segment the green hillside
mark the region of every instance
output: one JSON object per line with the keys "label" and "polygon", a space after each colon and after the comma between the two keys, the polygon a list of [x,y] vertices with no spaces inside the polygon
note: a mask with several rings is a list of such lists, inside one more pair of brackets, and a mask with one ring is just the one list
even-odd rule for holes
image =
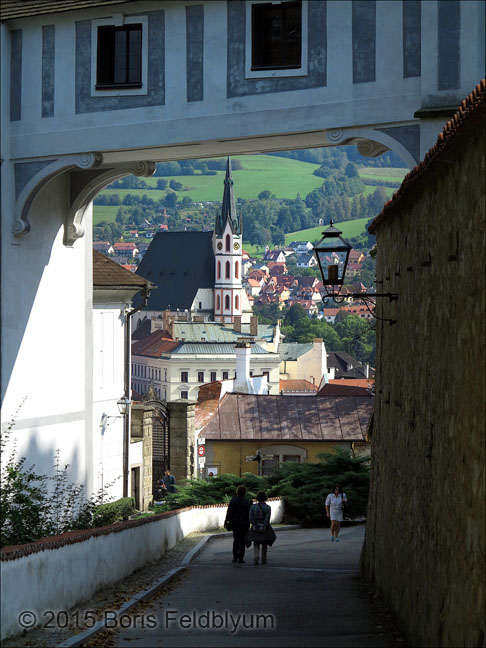
{"label": "green hillside", "polygon": [[[321,186],[323,179],[312,174],[320,165],[288,158],[265,155],[246,155],[234,157],[244,166],[241,170],[233,171],[235,198],[255,200],[262,191],[269,190],[278,198],[288,198],[295,199],[299,192],[303,199],[311,191]],[[198,173],[190,176],[167,176],[163,178],[169,182],[173,179],[185,185],[183,190],[177,192],[179,199],[187,195],[193,202],[222,201],[224,172],[218,170],[215,175],[202,175]],[[369,179],[398,181],[406,173],[406,169],[364,167],[359,170],[361,177]],[[117,194],[122,201],[127,193],[141,197],[145,194],[154,200],[159,200],[169,191],[153,189],[107,189],[100,193],[107,195]],[[119,208],[112,206],[94,205],[94,224],[103,221],[113,221]],[[151,187],[156,187],[159,176],[143,179]],[[364,192],[365,197],[374,192],[375,186],[367,185]],[[395,189],[385,187],[386,195],[391,197]]]}

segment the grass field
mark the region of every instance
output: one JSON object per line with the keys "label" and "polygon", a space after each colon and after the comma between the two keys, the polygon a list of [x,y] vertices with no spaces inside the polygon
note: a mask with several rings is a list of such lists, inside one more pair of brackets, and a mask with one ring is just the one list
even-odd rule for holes
{"label": "grass field", "polygon": [[98,223],[102,221],[109,222],[115,222],[115,219],[118,212],[119,206],[94,205],[94,224]]}
{"label": "grass field", "polygon": [[[317,227],[290,233],[285,235],[285,242],[288,244],[294,241],[314,241],[322,237],[322,233],[326,228],[327,226],[322,225]],[[343,238],[352,238],[364,233],[366,224],[369,219],[367,217],[362,219],[352,220],[334,224],[343,232]]]}
{"label": "grass field", "polygon": [[[285,234],[285,241],[286,245],[294,241],[315,241],[321,239],[323,233],[327,226],[322,225],[317,227],[291,233]],[[365,232],[365,228],[368,218],[358,219],[335,224],[343,233],[343,237],[349,239],[360,235]],[[252,245],[245,241],[242,247],[252,256],[262,257],[265,250],[263,246]]]}
{"label": "grass field", "polygon": [[[262,191],[269,190],[279,198],[295,198],[299,192],[303,199],[311,191],[322,184],[323,179],[312,174],[319,165],[286,158],[267,155],[246,155],[233,157],[241,162],[243,168],[233,172],[235,198],[256,199]],[[174,176],[164,178],[169,182],[172,178],[183,184],[186,190],[177,192],[179,197],[189,196],[193,202],[222,201],[224,172],[219,170],[215,176],[206,176],[198,174],[191,176]],[[406,169],[366,167],[360,170],[360,175],[364,178],[380,180],[398,180],[406,173]],[[109,189],[102,192],[104,194],[118,194],[121,200],[129,193],[140,197],[144,194],[157,201],[166,194],[168,190],[144,189]],[[94,206],[94,224],[103,221],[114,221],[118,208],[117,206]],[[156,187],[159,177],[143,178],[148,185]],[[374,192],[375,186],[367,185],[363,193],[366,196]],[[396,189],[385,187],[386,194],[390,198]]]}

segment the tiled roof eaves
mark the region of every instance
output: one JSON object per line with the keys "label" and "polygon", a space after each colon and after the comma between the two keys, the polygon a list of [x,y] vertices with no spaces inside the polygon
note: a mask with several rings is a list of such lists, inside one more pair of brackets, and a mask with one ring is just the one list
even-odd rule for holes
{"label": "tiled roof eaves", "polygon": [[120,4],[134,1],[132,0],[41,0],[3,0],[0,18],[0,23],[10,19],[23,18],[46,14],[51,14],[68,11],[71,11],[108,5],[113,4]]}
{"label": "tiled roof eaves", "polygon": [[447,122],[443,130],[439,135],[436,143],[426,154],[423,160],[406,175],[400,187],[390,200],[385,204],[383,209],[372,222],[368,228],[369,233],[374,235],[377,229],[387,217],[389,217],[399,202],[409,194],[410,187],[442,161],[441,156],[453,148],[457,143],[459,138],[465,135],[467,131],[483,123],[483,133],[484,129],[486,97],[486,79],[482,79],[473,91],[462,101],[459,109],[451,120]]}

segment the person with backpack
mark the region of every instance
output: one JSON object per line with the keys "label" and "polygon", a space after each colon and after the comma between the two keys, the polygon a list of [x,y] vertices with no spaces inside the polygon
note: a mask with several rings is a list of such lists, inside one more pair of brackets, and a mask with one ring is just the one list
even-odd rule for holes
{"label": "person with backpack", "polygon": [[325,504],[327,517],[331,519],[331,541],[339,542],[338,536],[340,531],[340,524],[343,520],[343,510],[347,500],[346,494],[342,492],[339,484],[336,484],[332,492],[327,496]]}
{"label": "person with backpack", "polygon": [[154,502],[159,502],[163,501],[167,493],[167,489],[163,479],[159,479],[156,483],[153,494]]}
{"label": "person with backpack", "polygon": [[233,563],[244,563],[245,545],[245,538],[250,527],[249,516],[251,501],[246,498],[246,487],[240,484],[236,490],[236,497],[232,498],[229,504],[224,525],[227,530],[233,532]]}
{"label": "person with backpack", "polygon": [[254,566],[259,564],[260,545],[261,547],[261,564],[267,564],[267,548],[273,544],[276,538],[275,532],[273,530],[270,523],[271,515],[271,507],[266,503],[267,495],[264,491],[257,492],[257,502],[253,504],[250,509],[249,520],[252,525],[246,539],[248,547],[252,540],[254,544]]}

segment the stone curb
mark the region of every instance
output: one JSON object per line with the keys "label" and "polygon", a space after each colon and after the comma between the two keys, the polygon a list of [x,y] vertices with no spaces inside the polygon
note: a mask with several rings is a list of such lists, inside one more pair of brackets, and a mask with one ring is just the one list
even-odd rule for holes
{"label": "stone curb", "polygon": [[[159,590],[168,584],[178,575],[186,570],[192,560],[202,551],[206,544],[217,538],[221,538],[232,537],[232,532],[222,532],[207,535],[194,547],[186,554],[182,561],[180,566],[171,570],[164,576],[153,583],[149,588],[142,591],[135,595],[128,601],[123,604],[116,612],[117,619],[133,607],[142,601],[149,598]],[[77,634],[56,646],[56,648],[73,648],[92,638],[93,636],[106,629],[103,621],[98,621],[92,628]],[[287,525],[273,528],[276,532],[299,529],[301,525]]]}

